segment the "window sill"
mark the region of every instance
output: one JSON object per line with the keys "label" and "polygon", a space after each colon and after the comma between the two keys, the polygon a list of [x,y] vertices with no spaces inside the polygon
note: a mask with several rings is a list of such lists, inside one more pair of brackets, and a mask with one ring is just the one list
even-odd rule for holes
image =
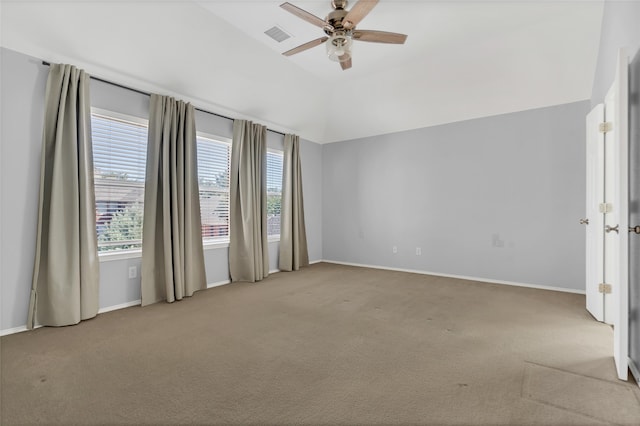
{"label": "window sill", "polygon": [[211,250],[224,248],[228,248],[230,243],[229,244],[229,240],[223,240],[221,241],[214,241],[204,242],[203,245],[204,250]]}
{"label": "window sill", "polygon": [[[108,252],[102,252],[98,254],[99,260],[101,263],[106,262],[130,259],[141,258],[142,254],[141,249],[135,249],[137,250],[132,250]],[[224,241],[210,242],[203,242],[203,250],[212,250],[228,248],[230,244],[228,240]],[[280,236],[274,236],[272,237],[268,237],[268,243],[275,243],[280,242]]]}
{"label": "window sill", "polygon": [[140,248],[135,250],[124,250],[109,252],[103,252],[98,254],[99,259],[100,263],[105,262],[123,260],[127,259],[140,258],[143,256]]}

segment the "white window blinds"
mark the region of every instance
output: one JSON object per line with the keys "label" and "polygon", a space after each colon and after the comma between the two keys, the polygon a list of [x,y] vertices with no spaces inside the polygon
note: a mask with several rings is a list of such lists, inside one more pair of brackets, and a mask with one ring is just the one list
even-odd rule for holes
{"label": "white window blinds", "polygon": [[147,133],[147,125],[100,114],[92,113],[92,132],[96,209],[96,220],[99,251],[107,251],[137,249],[141,248],[143,217],[144,190],[146,163]]}
{"label": "white window blinds", "polygon": [[198,136],[197,141],[198,171],[202,229],[203,240],[211,242],[218,240],[227,240],[229,236],[229,187],[231,144],[202,136]]}
{"label": "white window blinds", "polygon": [[267,153],[267,232],[268,236],[280,236],[281,201],[282,195],[283,153],[280,151],[269,150]]}

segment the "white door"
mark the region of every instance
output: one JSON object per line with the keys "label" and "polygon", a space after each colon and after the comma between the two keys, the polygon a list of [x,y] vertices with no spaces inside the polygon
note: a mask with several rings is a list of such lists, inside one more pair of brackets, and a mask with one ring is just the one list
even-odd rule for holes
{"label": "white door", "polygon": [[603,282],[610,286],[610,293],[604,293],[604,323],[615,325],[616,306],[613,294],[613,287],[619,284],[619,269],[618,260],[620,256],[618,241],[619,228],[614,228],[619,224],[618,220],[620,209],[616,187],[618,183],[616,176],[619,170],[617,155],[618,150],[617,143],[617,115],[616,84],[615,81],[605,98],[605,121],[609,127],[605,133],[604,156],[604,198],[608,211],[604,216],[604,269]]}
{"label": "white door", "polygon": [[[611,307],[614,330],[614,358],[619,379],[627,381],[628,373],[628,334],[629,320],[628,297],[629,290],[628,273],[628,231],[629,227],[628,218],[628,175],[628,57],[622,49],[618,55],[615,81],[605,100],[605,111],[607,122],[612,122],[612,131],[606,134],[607,141],[613,140],[613,153],[615,169],[611,173],[613,184],[611,202],[613,206],[611,213],[605,215],[605,282],[611,283]],[[605,196],[610,196],[605,188]],[[612,256],[608,256],[606,252],[611,252]],[[608,174],[606,167],[604,172]],[[607,307],[605,303],[605,315]]]}
{"label": "white door", "polygon": [[600,204],[604,202],[604,144],[605,133],[600,131],[600,124],[605,122],[605,110],[604,104],[598,104],[586,117],[586,216],[579,222],[585,226],[586,240],[586,308],[597,321],[605,321],[604,312],[605,294],[599,291],[599,284],[604,282],[604,213],[599,211]]}

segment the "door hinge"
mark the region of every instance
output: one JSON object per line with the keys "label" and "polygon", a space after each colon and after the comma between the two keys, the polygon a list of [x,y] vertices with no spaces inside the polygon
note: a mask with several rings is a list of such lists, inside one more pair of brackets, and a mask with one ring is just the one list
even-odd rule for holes
{"label": "door hinge", "polygon": [[613,130],[613,123],[611,122],[602,122],[604,123],[600,123],[598,128],[599,132],[604,133],[606,133]]}
{"label": "door hinge", "polygon": [[612,291],[612,284],[600,283],[598,287],[598,292],[601,293],[606,294],[610,294]]}
{"label": "door hinge", "polygon": [[613,211],[613,207],[611,203],[600,203],[599,206],[599,212],[602,213],[609,213]]}

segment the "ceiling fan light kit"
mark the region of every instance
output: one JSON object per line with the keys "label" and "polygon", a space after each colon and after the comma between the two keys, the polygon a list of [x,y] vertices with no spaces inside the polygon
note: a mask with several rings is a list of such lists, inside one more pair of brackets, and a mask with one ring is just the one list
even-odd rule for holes
{"label": "ceiling fan light kit", "polygon": [[330,60],[337,62],[345,62],[351,59],[352,37],[345,34],[335,34],[326,41],[327,56],[328,56]]}
{"label": "ceiling fan light kit", "polygon": [[407,36],[403,34],[371,30],[355,30],[358,24],[377,4],[379,0],[359,0],[348,12],[346,8],[349,3],[345,0],[332,0],[331,5],[333,9],[324,20],[287,2],[280,5],[283,9],[310,23],[323,29],[326,36],[311,41],[283,53],[283,55],[288,56],[299,53],[326,42],[327,55],[331,61],[339,62],[343,71],[352,67],[352,44],[354,39],[360,41],[391,44],[403,44],[406,40]]}

